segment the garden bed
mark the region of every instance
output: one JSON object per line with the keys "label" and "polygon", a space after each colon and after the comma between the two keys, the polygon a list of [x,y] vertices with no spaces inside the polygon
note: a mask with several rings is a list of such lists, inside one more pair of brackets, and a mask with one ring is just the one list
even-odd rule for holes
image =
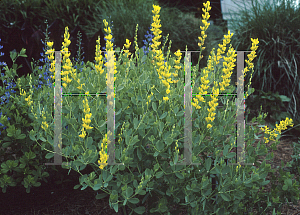
{"label": "garden bed", "polygon": [[[5,194],[1,193],[0,198],[6,200],[0,202],[1,214],[25,215],[29,214],[42,215],[62,214],[66,215],[87,214],[93,215],[102,214],[123,215],[123,211],[116,212],[109,207],[109,197],[98,200],[94,197],[98,194],[90,188],[83,190],[78,189],[74,191],[73,187],[79,182],[77,181],[73,182],[67,182],[60,185],[51,186],[50,184],[42,183],[42,187],[33,188],[29,194],[25,192],[25,188],[23,187],[16,188],[10,187]],[[298,141],[293,137],[282,137],[279,144],[277,146],[277,150],[271,150],[274,154],[274,162],[266,161],[267,164],[271,164],[271,169],[276,169],[276,167],[281,166],[281,160],[286,166],[286,163],[292,160],[291,155],[293,155],[293,147],[292,142]],[[291,215],[300,214],[300,200],[297,205],[290,204],[290,207],[285,203],[280,213]],[[266,193],[271,191],[271,181],[262,192]],[[259,162],[262,162],[265,156],[259,156]],[[182,210],[180,215],[188,214],[186,210]],[[174,204],[172,209],[177,210],[178,206]],[[271,180],[270,173],[266,178],[266,180]],[[277,169],[275,176],[279,176],[279,172]],[[258,141],[257,139],[253,146],[257,146]],[[147,201],[143,204],[147,209]],[[267,143],[267,147],[270,147],[271,143]],[[270,127],[269,123],[265,124]],[[262,130],[259,134],[263,134]],[[296,179],[295,175],[292,179]],[[151,214],[149,212],[144,214]]]}

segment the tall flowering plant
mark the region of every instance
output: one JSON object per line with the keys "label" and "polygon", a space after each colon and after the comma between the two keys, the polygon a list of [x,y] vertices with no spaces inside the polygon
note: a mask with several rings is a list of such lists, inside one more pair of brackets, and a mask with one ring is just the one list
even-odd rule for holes
{"label": "tall flowering plant", "polygon": [[[235,153],[230,152],[235,146],[236,140],[234,136],[236,107],[235,100],[229,99],[223,103],[224,108],[217,108],[219,92],[232,93],[234,89],[229,83],[236,55],[230,45],[225,58],[226,47],[230,42],[231,34],[226,35],[216,54],[213,49],[206,66],[193,81],[193,88],[196,82],[201,82],[200,88],[192,90],[198,94],[193,100],[192,147],[192,162],[198,165],[176,165],[183,162],[184,142],[184,120],[185,107],[183,103],[185,81],[181,50],[175,51],[175,58],[168,58],[169,54],[165,57],[160,47],[161,29],[159,16],[160,6],[153,5],[153,21],[151,30],[154,36],[149,53],[145,54],[137,45],[137,35],[135,39],[135,58],[128,50],[131,45],[127,39],[117,61],[115,56],[119,52],[114,52],[113,61],[103,63],[99,37],[97,41],[95,64],[90,63],[83,66],[82,72],[74,68],[69,58],[68,48],[70,44],[68,30],[66,26],[62,51],[62,77],[63,93],[79,92],[87,96],[83,97],[65,97],[62,103],[62,127],[69,125],[69,129],[62,135],[62,156],[68,163],[62,165],[63,168],[75,170],[81,175],[79,179],[80,184],[74,187],[76,189],[82,186],[82,190],[88,187],[103,191],[95,198],[103,198],[109,195],[109,205],[117,211],[124,206],[138,214],[144,214],[146,209],[144,205],[145,201],[150,201],[150,213],[154,212],[170,214],[170,206],[175,203],[183,208],[187,207],[191,214],[208,214],[215,213],[226,214],[247,212],[247,204],[255,205],[259,199],[268,199],[262,210],[269,210],[271,205],[279,204],[278,194],[281,199],[288,195],[295,200],[299,194],[298,183],[288,178],[287,185],[282,192],[278,187],[271,193],[254,193],[253,189],[264,186],[270,182],[265,180],[265,175],[271,172],[270,165],[264,162],[257,167],[225,165],[224,159],[229,159],[232,164]],[[32,141],[43,140],[41,147],[49,152],[47,157],[51,158],[54,154],[53,147],[54,125],[52,116],[53,102],[49,100],[40,107],[34,97],[28,97],[29,109],[35,116],[34,129],[29,132]],[[115,105],[115,133],[119,137],[115,143],[115,152],[108,154],[105,148],[114,143],[108,142],[107,135],[111,135],[105,128],[107,114],[105,98],[88,96],[91,91],[107,92],[107,74],[109,65],[113,68],[115,92],[105,97],[110,100],[114,96],[115,100],[110,105]],[[254,130],[248,127],[246,158],[247,163],[257,163],[257,155],[265,155],[268,151],[263,142],[255,148],[253,146]],[[209,0],[204,6],[203,24],[199,43],[200,51],[204,50],[205,32],[209,26],[208,19],[211,8]],[[258,39],[252,39],[252,52],[248,56],[246,72],[253,68],[252,62],[257,49]],[[104,21],[106,36],[106,52],[113,50],[111,30],[105,19]],[[218,188],[211,191],[211,176],[217,173],[221,175]],[[116,162],[125,165],[108,165],[107,160],[113,155]],[[95,170],[88,174],[80,174],[88,164]],[[51,89],[44,88],[37,97],[51,93]],[[215,206],[207,203],[217,194]],[[281,127],[294,125],[287,119]],[[49,59],[54,63],[53,52],[48,51]],[[213,155],[215,166],[211,167],[212,161],[208,154]],[[248,86],[246,97],[252,93]],[[47,43],[49,51],[53,44]],[[257,119],[262,123],[262,114]],[[221,57],[225,61],[219,66]],[[268,155],[266,159],[271,159],[274,155]],[[276,145],[280,136],[279,129],[277,138]],[[209,97],[202,94],[214,94]],[[198,72],[195,66],[194,74]],[[208,84],[213,82],[212,87]],[[20,98],[25,101],[25,97]]]}

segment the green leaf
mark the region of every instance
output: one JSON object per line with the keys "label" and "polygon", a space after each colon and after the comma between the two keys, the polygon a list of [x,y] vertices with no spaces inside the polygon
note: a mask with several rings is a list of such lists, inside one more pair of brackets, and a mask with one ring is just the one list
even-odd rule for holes
{"label": "green leaf", "polygon": [[262,187],[263,186],[267,185],[270,181],[271,180],[267,180],[261,183]]}
{"label": "green leaf", "polygon": [[26,49],[25,48],[21,48],[23,49],[21,50],[19,56],[26,57],[28,56],[24,53],[26,53]]}
{"label": "green leaf", "polygon": [[[102,186],[102,184],[96,184],[93,186],[93,190],[95,190],[95,191],[100,189]],[[105,193],[107,197],[108,194]],[[98,193],[98,195],[99,195],[99,194]],[[104,197],[105,197],[105,196],[104,195]],[[102,196],[102,198],[103,198],[103,197]]]}
{"label": "green leaf", "polygon": [[23,139],[27,136],[24,134],[22,134],[18,136],[17,135],[16,139]]}
{"label": "green leaf", "polygon": [[137,148],[137,155],[140,161],[142,160],[142,156],[141,152],[139,148]]}
{"label": "green leaf", "polygon": [[235,199],[243,199],[246,194],[242,191],[238,191],[238,189],[235,193],[235,197],[234,195]]}
{"label": "green leaf", "polygon": [[284,95],[279,95],[280,98],[282,102],[289,102],[291,99]]}
{"label": "green leaf", "polygon": [[10,57],[12,60],[14,62],[17,56],[17,53],[15,49],[14,50],[10,52]]}
{"label": "green leaf", "polygon": [[110,172],[112,175],[115,174],[116,170],[117,172],[118,166],[119,165],[114,165],[112,169],[110,169]]}
{"label": "green leaf", "polygon": [[50,159],[50,158],[54,157],[54,153],[47,153],[45,157],[46,159]]}
{"label": "green leaf", "polygon": [[29,134],[30,139],[33,141],[37,141],[35,137],[36,135],[37,134],[34,135],[32,131],[34,130],[31,130]]}
{"label": "green leaf", "polygon": [[117,201],[118,197],[118,192],[115,190],[114,189],[110,195],[110,201],[113,203]]}
{"label": "green leaf", "polygon": [[20,135],[21,133],[22,132],[18,129],[17,128],[15,135],[16,137]]}
{"label": "green leaf", "polygon": [[127,199],[125,199],[123,203],[123,206],[125,206],[127,202]]}
{"label": "green leaf", "polygon": [[29,159],[33,159],[37,156],[36,155],[34,152],[30,151],[29,152],[25,152],[25,156]]}
{"label": "green leaf", "polygon": [[225,147],[224,146],[223,155],[225,158],[228,153],[229,147],[231,146],[227,145]]}
{"label": "green leaf", "polygon": [[167,137],[165,141],[168,146],[170,146],[172,144],[173,140],[170,136],[168,137]]}
{"label": "green leaf", "polygon": [[4,148],[6,148],[10,146],[11,144],[11,142],[7,142],[3,143],[1,147]]}
{"label": "green leaf", "polygon": [[46,142],[46,139],[45,138],[41,136],[42,137],[38,138],[44,142]]}
{"label": "green leaf", "polygon": [[14,136],[15,132],[15,127],[16,126],[12,125],[11,126],[10,125],[8,129],[6,129],[7,133],[7,136],[10,137]]}
{"label": "green leaf", "polygon": [[163,176],[164,175],[163,171],[160,171],[156,173],[155,176],[157,179]]}
{"label": "green leaf", "polygon": [[156,103],[154,102],[152,102],[152,107],[155,112],[157,109]]}
{"label": "green leaf", "polygon": [[184,179],[184,176],[179,172],[175,172],[175,175],[180,179]]}
{"label": "green leaf", "polygon": [[92,145],[93,141],[93,138],[92,137],[88,137],[87,140],[87,149],[90,149]]}
{"label": "green leaf", "polygon": [[292,180],[290,179],[285,179],[284,182],[286,184],[291,187],[292,187]]}
{"label": "green leaf", "polygon": [[150,176],[150,178],[153,173],[153,172],[152,168],[151,170],[147,168],[145,171],[145,175],[147,179],[147,176]]}
{"label": "green leaf", "polygon": [[236,152],[232,152],[228,154],[227,158],[232,158],[236,156]]}
{"label": "green leaf", "polygon": [[162,114],[159,119],[162,119],[166,117],[168,113],[166,112]]}
{"label": "green leaf", "polygon": [[87,184],[84,184],[82,188],[81,189],[81,190],[85,190],[88,186]]}
{"label": "green leaf", "polygon": [[222,174],[226,174],[230,172],[230,167],[226,165],[227,166],[223,167],[222,172]]}
{"label": "green leaf", "polygon": [[117,211],[118,213],[118,204],[116,202],[114,205],[113,203],[113,207],[116,213]]}
{"label": "green leaf", "polygon": [[156,144],[156,146],[157,150],[162,151],[164,148],[164,143],[159,140],[158,140]]}
{"label": "green leaf", "polygon": [[118,47],[114,50],[117,52],[121,51],[120,50],[120,47]]}
{"label": "green leaf", "polygon": [[285,192],[288,188],[288,185],[285,184],[285,186],[284,184],[282,188]]}
{"label": "green leaf", "polygon": [[174,108],[174,112],[176,115],[179,109],[177,106]]}
{"label": "green leaf", "polygon": [[128,95],[128,97],[133,97],[134,95],[133,94],[129,92]]}
{"label": "green leaf", "polygon": [[178,114],[175,115],[179,117],[184,115],[184,111],[180,111],[179,113],[178,111]]}
{"label": "green leaf", "polygon": [[125,169],[125,165],[118,165],[119,169],[119,170],[124,171]]}
{"label": "green leaf", "polygon": [[121,85],[117,87],[116,92],[117,92],[121,91],[124,87],[124,85]]}
{"label": "green leaf", "polygon": [[38,187],[42,184],[40,182],[36,182],[32,184],[34,185],[32,186]]}
{"label": "green leaf", "polygon": [[130,139],[130,144],[133,145],[139,141],[138,136],[139,135],[135,135],[133,139],[131,141]]}
{"label": "green leaf", "polygon": [[221,193],[221,197],[222,197],[224,201],[230,201],[230,195],[227,193]]}
{"label": "green leaf", "polygon": [[135,97],[131,97],[131,100],[134,105],[136,105],[136,101]]}
{"label": "green leaf", "polygon": [[137,198],[132,198],[128,199],[129,202],[133,204],[137,204],[139,201],[139,199]]}
{"label": "green leaf", "polygon": [[102,175],[103,181],[105,181],[107,177],[107,171],[102,171]]}
{"label": "green leaf", "polygon": [[142,207],[138,207],[134,209],[134,213],[135,212],[138,214],[144,214],[145,212],[145,207],[141,206]]}
{"label": "green leaf", "polygon": [[209,171],[211,166],[212,161],[211,158],[209,158],[205,160],[205,167],[207,171]]}
{"label": "green leaf", "polygon": [[220,174],[220,169],[218,168],[220,168],[218,164],[217,166],[211,169],[210,174]]}
{"label": "green leaf", "polygon": [[108,182],[112,180],[113,176],[114,175],[109,175],[107,179],[106,178],[106,182]]}
{"label": "green leaf", "polygon": [[133,193],[133,189],[130,187],[129,186],[126,190],[126,197],[129,198]]}
{"label": "green leaf", "polygon": [[25,168],[26,165],[24,164],[20,164],[19,167],[20,168],[22,169]]}
{"label": "green leaf", "polygon": [[174,163],[176,164],[178,161],[178,154],[177,153],[175,154]]}
{"label": "green leaf", "polygon": [[162,132],[164,127],[164,123],[163,122],[159,122],[159,128],[161,134]]}
{"label": "green leaf", "polygon": [[[148,56],[144,55],[141,60],[142,63],[146,61],[147,57]],[[142,51],[142,53],[143,53],[143,52]]]}
{"label": "green leaf", "polygon": [[74,189],[78,189],[81,185],[79,184],[77,185],[76,186],[75,184]]}
{"label": "green leaf", "polygon": [[134,125],[134,129],[136,129],[138,125],[138,119],[136,118],[135,117],[133,121]]}
{"label": "green leaf", "polygon": [[[106,197],[109,195],[106,193],[101,193],[96,195],[96,199],[101,199]],[[77,186],[77,185],[76,184],[76,186]]]}

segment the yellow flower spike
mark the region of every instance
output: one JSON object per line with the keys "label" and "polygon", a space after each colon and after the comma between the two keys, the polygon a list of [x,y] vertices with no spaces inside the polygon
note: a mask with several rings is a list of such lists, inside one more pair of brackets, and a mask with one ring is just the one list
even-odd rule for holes
{"label": "yellow flower spike", "polygon": [[112,39],[112,35],[110,33],[107,37],[106,35],[105,37],[107,40],[111,40]]}
{"label": "yellow flower spike", "polygon": [[104,19],[103,22],[105,26],[105,29],[108,25],[108,21],[107,23],[106,19]]}
{"label": "yellow flower spike", "polygon": [[53,42],[47,42],[47,44],[50,48],[51,47],[53,46]]}
{"label": "yellow flower spike", "polygon": [[104,30],[107,34],[111,34],[111,30],[109,26],[107,29],[105,27]]}

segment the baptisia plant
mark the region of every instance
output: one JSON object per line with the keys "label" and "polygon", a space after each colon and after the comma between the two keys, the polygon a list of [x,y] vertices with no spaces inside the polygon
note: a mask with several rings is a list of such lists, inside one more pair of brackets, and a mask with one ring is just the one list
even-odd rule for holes
{"label": "baptisia plant", "polygon": [[[185,106],[184,102],[185,72],[187,65],[181,61],[182,54],[179,50],[174,53],[175,57],[170,57],[170,45],[166,56],[162,55],[165,44],[160,48],[161,28],[159,16],[160,6],[153,5],[153,21],[151,30],[154,36],[149,53],[145,55],[142,49],[137,46],[137,36],[135,36],[135,57],[130,56],[129,48],[131,44],[127,40],[120,54],[117,48],[114,53],[110,26],[104,19],[106,38],[106,60],[111,52],[113,60],[103,63],[99,37],[97,41],[95,63],[84,64],[81,72],[73,66],[69,58],[68,48],[70,44],[68,27],[65,28],[64,41],[62,45],[62,66],[61,77],[63,94],[78,93],[86,96],[71,96],[63,97],[62,106],[62,127],[68,126],[68,130],[62,130],[61,154],[65,162],[63,168],[76,170],[80,175],[79,183],[74,189],[82,186],[81,190],[90,187],[99,193],[96,198],[100,199],[110,195],[109,204],[117,212],[119,208],[128,209],[130,213],[145,214],[145,201],[149,202],[150,213],[177,214],[181,211],[171,211],[171,205],[177,204],[179,208],[188,208],[190,214],[238,214],[249,213],[255,205],[259,213],[277,210],[286,199],[294,202],[299,199],[298,182],[291,179],[293,175],[283,172],[276,187],[272,187],[272,193],[257,192],[271,181],[264,180],[267,175],[274,172],[266,161],[258,163],[258,156],[266,155],[269,149],[265,147],[266,140],[253,147],[255,134],[259,128],[246,127],[245,163],[253,163],[257,166],[243,165],[226,165],[223,159],[229,159],[229,163],[235,163],[235,152],[230,152],[235,146],[237,140],[235,129],[236,101],[231,98],[222,98],[218,96],[222,93],[231,94],[236,87],[229,85],[236,55],[231,45],[226,53],[227,46],[230,42],[232,35],[229,31],[215,53],[213,49],[206,66],[201,72],[199,77],[193,79],[192,88],[196,95],[192,103],[192,151],[192,164],[178,165],[183,163],[186,149],[184,145]],[[54,90],[50,88],[43,88],[38,95],[23,91],[19,81],[18,84],[21,94],[20,102],[28,102],[34,129],[30,131],[30,138],[34,141],[42,140],[41,149],[48,151],[46,158],[52,158],[56,152],[54,150],[54,135],[53,100],[44,98]],[[114,135],[106,131],[105,125],[107,120],[106,101],[114,97],[115,108],[115,151],[107,150],[114,142],[109,140],[107,135]],[[209,0],[204,6],[199,46],[201,53],[205,41],[210,9],[211,9]],[[269,141],[277,140],[272,144],[273,150],[278,143],[281,131],[294,124],[287,118],[270,134]],[[258,39],[251,39],[252,45],[244,72],[253,71],[253,61],[257,49]],[[90,92],[104,93],[108,92],[110,81],[107,74],[111,67],[114,74],[114,92],[105,96],[91,96]],[[53,43],[47,42],[48,49],[46,53],[51,61],[52,80],[55,81],[55,65]],[[212,191],[211,180],[218,173],[218,187]],[[81,174],[88,164],[94,169],[90,174]],[[263,115],[259,115],[257,119],[261,127],[263,127]],[[198,73],[198,65],[193,68],[193,77]],[[254,91],[248,88],[245,99]],[[108,159],[113,159],[112,163],[125,165],[109,165]],[[273,153],[267,155],[266,160],[272,160]],[[218,98],[224,106],[219,108]],[[225,61],[219,66],[222,57]],[[117,62],[115,57],[117,53],[119,56]],[[37,101],[43,98],[43,104]],[[202,57],[200,52],[199,62]]]}

